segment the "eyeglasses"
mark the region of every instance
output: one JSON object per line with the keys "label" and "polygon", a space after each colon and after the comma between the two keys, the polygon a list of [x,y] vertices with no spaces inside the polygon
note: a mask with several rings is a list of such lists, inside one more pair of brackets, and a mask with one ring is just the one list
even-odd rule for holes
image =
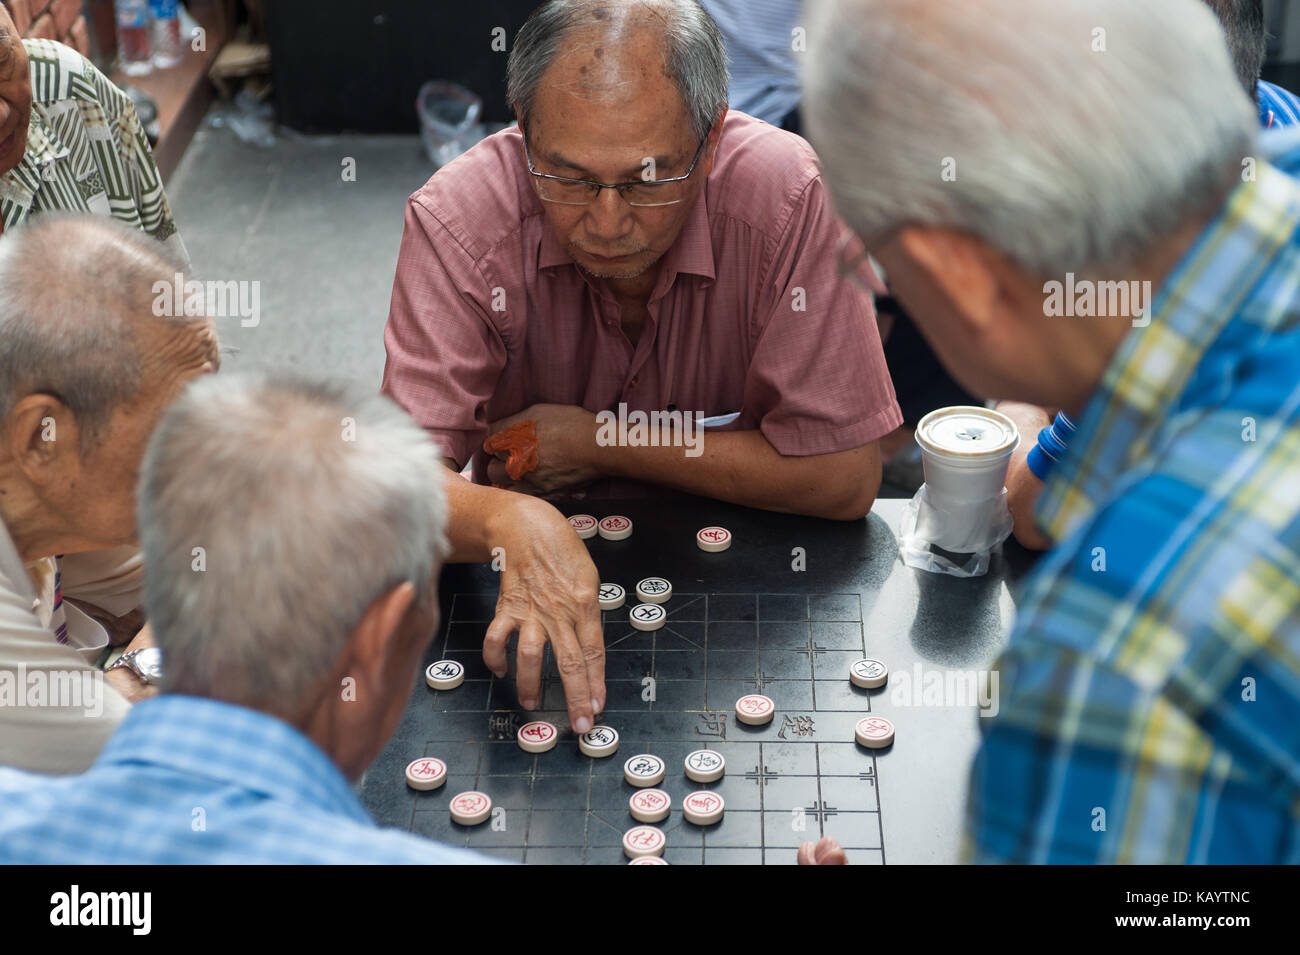
{"label": "eyeglasses", "polygon": [[837,272],[839,277],[847,280],[857,288],[875,294],[885,294],[886,288],[877,271],[865,244],[853,231],[846,231],[839,241],[837,251]]}
{"label": "eyeglasses", "polygon": [[629,205],[637,207],[657,207],[680,203],[685,196],[685,182],[691,177],[708,139],[708,134],[702,139],[686,173],[682,176],[666,179],[640,182],[602,183],[591,180],[562,177],[538,172],[533,164],[526,132],[523,137],[525,156],[529,172],[535,178],[540,198],[548,202],[571,205],[588,205],[605,189],[615,189]]}

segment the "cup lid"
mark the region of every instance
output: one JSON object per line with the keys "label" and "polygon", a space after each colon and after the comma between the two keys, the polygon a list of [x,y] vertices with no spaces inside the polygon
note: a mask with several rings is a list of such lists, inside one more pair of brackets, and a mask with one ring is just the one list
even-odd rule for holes
{"label": "cup lid", "polygon": [[975,406],[953,406],[933,411],[921,419],[916,431],[916,440],[923,449],[931,453],[974,461],[1004,455],[1015,449],[1019,442],[1018,429],[1012,420],[1003,414],[994,410]]}

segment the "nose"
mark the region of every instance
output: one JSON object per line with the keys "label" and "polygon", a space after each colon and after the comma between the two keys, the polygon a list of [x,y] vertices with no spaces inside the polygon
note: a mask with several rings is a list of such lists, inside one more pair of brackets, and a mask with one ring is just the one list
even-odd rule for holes
{"label": "nose", "polygon": [[615,189],[601,189],[598,195],[587,207],[587,232],[591,237],[600,241],[613,243],[625,237],[631,231],[632,219],[631,208]]}

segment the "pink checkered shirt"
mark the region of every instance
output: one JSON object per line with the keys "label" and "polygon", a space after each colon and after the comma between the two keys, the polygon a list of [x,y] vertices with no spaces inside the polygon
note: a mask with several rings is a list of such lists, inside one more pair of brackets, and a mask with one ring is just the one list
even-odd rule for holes
{"label": "pink checkered shirt", "polygon": [[[705,417],[742,412],[724,431],[758,429],[782,455],[813,455],[842,451],[870,443],[902,424],[869,297],[836,275],[836,251],[843,227],[833,214],[815,153],[802,139],[733,110],[725,121],[713,171],[673,247],[666,253],[639,340],[634,346],[621,330],[619,305],[604,282],[581,271],[556,238],[527,170],[517,127],[496,133],[436,173],[408,202],[385,340],[387,358],[382,390],[409,411],[460,467],[473,456],[475,481],[487,482],[482,444],[489,423],[539,403],[577,405],[592,411],[628,409],[698,411]],[[594,496],[645,494],[649,486],[607,481],[588,490]]]}

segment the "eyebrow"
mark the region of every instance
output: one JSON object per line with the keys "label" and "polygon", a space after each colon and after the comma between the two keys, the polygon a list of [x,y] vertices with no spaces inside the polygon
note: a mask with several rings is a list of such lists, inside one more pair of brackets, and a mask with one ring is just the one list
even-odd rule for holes
{"label": "eyebrow", "polygon": [[[546,160],[559,168],[577,170],[585,176],[594,178],[594,173],[588,169],[568,159],[557,153],[545,153]],[[627,178],[639,178],[644,168],[642,163],[624,170]],[[652,157],[656,168],[660,166],[667,166],[672,162],[674,157],[663,155]]]}

